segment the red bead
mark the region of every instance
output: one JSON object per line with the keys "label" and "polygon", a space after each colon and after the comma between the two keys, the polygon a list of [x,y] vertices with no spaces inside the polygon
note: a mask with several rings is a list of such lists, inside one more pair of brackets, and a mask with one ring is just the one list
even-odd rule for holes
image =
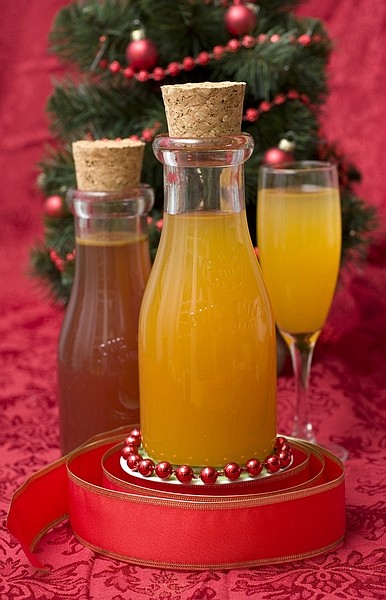
{"label": "red bead", "polygon": [[169,64],[167,68],[168,73],[173,76],[177,76],[180,72],[181,68],[179,63],[174,61]]}
{"label": "red bead", "polygon": [[141,445],[141,441],[138,437],[133,435],[130,433],[126,438],[124,442],[125,446],[131,446],[138,447]]}
{"label": "red bead", "polygon": [[209,62],[210,58],[209,53],[205,51],[201,52],[200,52],[197,57],[197,62],[201,65],[205,65]]}
{"label": "red bead", "polygon": [[220,59],[223,55],[225,51],[225,49],[223,46],[217,45],[213,48],[213,54],[215,59]]}
{"label": "red bead", "polygon": [[289,466],[291,462],[291,455],[290,453],[285,451],[281,451],[278,456],[280,464],[280,468],[285,468]]}
{"label": "red bead", "polygon": [[142,439],[140,430],[137,428],[133,428],[129,433],[129,435],[134,437],[141,441],[141,439]]}
{"label": "red bead", "polygon": [[193,58],[191,57],[185,57],[182,62],[182,66],[185,71],[189,71],[193,69],[195,66],[195,62]]}
{"label": "red bead", "polygon": [[243,4],[231,6],[225,13],[224,20],[225,26],[229,33],[237,36],[249,33],[253,29],[256,24],[257,19],[256,12]]}
{"label": "red bead", "polygon": [[241,44],[237,39],[231,39],[227,44],[227,49],[232,52],[236,52],[240,48]]}
{"label": "red bead", "polygon": [[142,459],[142,457],[138,454],[132,454],[128,457],[127,462],[127,464],[130,469],[134,471],[136,471],[139,463]]}
{"label": "red bead", "polygon": [[242,45],[246,48],[253,48],[256,44],[256,40],[253,36],[247,35],[245,35],[242,40]]}
{"label": "red bead", "polygon": [[276,439],[275,444],[275,449],[280,449],[283,445],[284,444],[288,443],[287,442],[286,438],[282,436],[278,436]]}
{"label": "red bead", "polygon": [[166,74],[165,70],[164,69],[160,67],[156,67],[153,72],[153,78],[155,81],[159,81],[165,78]]}
{"label": "red bead", "polygon": [[268,472],[272,474],[277,472],[280,468],[280,463],[279,458],[275,455],[269,455],[265,460],[265,465],[268,471]]}
{"label": "red bead", "polygon": [[229,480],[233,481],[237,480],[240,476],[242,471],[242,469],[238,463],[235,462],[231,462],[226,464],[224,468],[224,474]]}
{"label": "red bead", "polygon": [[176,477],[180,482],[185,484],[190,483],[193,478],[194,475],[193,470],[190,466],[186,465],[181,465],[183,466],[178,467],[175,473]]}
{"label": "red bead", "polygon": [[258,476],[261,472],[263,468],[263,464],[257,459],[256,458],[252,458],[247,461],[246,466],[246,470],[249,475],[253,477],[254,477]]}
{"label": "red bead", "polygon": [[216,469],[213,467],[209,466],[204,468],[200,471],[200,477],[204,484],[209,485],[211,485],[215,483],[218,477],[218,473]]}
{"label": "red bead", "polygon": [[156,465],[155,470],[156,475],[161,479],[167,479],[171,476],[173,472],[173,468],[171,464],[170,463],[166,461],[162,461]]}
{"label": "red bead", "polygon": [[287,441],[286,443],[282,444],[280,448],[280,451],[284,451],[290,453],[291,453],[291,448]]}
{"label": "red bead", "polygon": [[150,459],[143,459],[138,463],[137,468],[138,472],[145,477],[148,477],[152,475],[154,471],[155,466],[154,462]]}
{"label": "red bead", "polygon": [[123,75],[128,79],[130,79],[134,76],[135,72],[133,68],[131,67],[127,67],[123,69]]}
{"label": "red bead", "polygon": [[149,80],[150,76],[148,71],[144,70],[140,70],[137,75],[137,80],[141,82],[145,82]]}
{"label": "red bead", "polygon": [[298,42],[303,46],[308,46],[311,42],[311,37],[307,34],[303,34],[298,38]]}
{"label": "red bead", "polygon": [[109,69],[112,73],[116,73],[120,71],[121,67],[121,66],[119,62],[115,60],[109,65]]}
{"label": "red bead", "polygon": [[134,446],[132,446],[126,445],[122,450],[121,455],[124,459],[128,459],[128,457],[132,454],[136,454],[137,450]]}
{"label": "red bead", "polygon": [[247,121],[252,122],[256,121],[257,118],[259,113],[258,114],[258,110],[253,108],[248,108],[246,111],[246,115],[245,117]]}

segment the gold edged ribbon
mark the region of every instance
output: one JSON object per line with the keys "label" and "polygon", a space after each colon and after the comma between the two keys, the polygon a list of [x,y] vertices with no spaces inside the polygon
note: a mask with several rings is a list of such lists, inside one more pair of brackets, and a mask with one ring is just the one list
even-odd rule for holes
{"label": "gold edged ribbon", "polygon": [[74,535],[81,543],[99,553],[140,565],[178,569],[229,569],[296,560],[323,553],[339,545],[343,540],[345,529],[345,506],[344,469],[342,463],[325,449],[294,438],[289,438],[295,459],[289,469],[270,476],[237,483],[208,486],[192,486],[163,482],[154,478],[142,479],[126,474],[118,464],[124,437],[132,426],[96,436],[68,455],[35,473],[17,490],[12,499],[7,522],[8,530],[18,540],[31,564],[38,568],[44,568],[34,553],[34,548],[46,532],[62,520],[69,518]]}

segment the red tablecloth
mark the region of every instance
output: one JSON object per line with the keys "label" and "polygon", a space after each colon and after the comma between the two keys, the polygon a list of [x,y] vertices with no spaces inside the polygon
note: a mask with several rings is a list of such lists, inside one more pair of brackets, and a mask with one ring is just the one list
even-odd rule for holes
{"label": "red tablecloth", "polygon": [[[53,567],[49,575],[36,572],[30,567],[18,543],[10,537],[4,525],[12,494],[29,475],[59,457],[55,362],[57,341],[62,315],[25,274],[29,246],[41,232],[42,203],[34,187],[34,168],[50,135],[43,108],[50,89],[49,75],[61,72],[54,57],[46,55],[46,37],[54,12],[67,1],[18,0],[2,6],[0,97],[0,164],[1,168],[0,241],[0,503],[2,518],[2,533],[0,541],[0,599],[123,599],[202,600],[235,598],[308,600],[362,598],[385,599],[386,579],[386,460],[386,269],[384,136],[385,74],[382,44],[386,15],[386,4],[381,0],[310,1],[301,12],[324,19],[338,46],[331,62],[331,90],[325,127],[363,172],[364,180],[359,193],[378,208],[382,223],[366,264],[344,274],[328,323],[317,348],[311,380],[311,413],[320,435],[332,434],[333,440],[344,445],[350,452],[346,467],[347,534],[341,549],[316,558],[279,565],[229,571],[181,572],[134,566],[94,554],[76,541],[67,522],[59,526],[45,537],[38,547],[39,558]],[[293,384],[289,367],[278,383],[280,431],[289,434],[293,401]]]}

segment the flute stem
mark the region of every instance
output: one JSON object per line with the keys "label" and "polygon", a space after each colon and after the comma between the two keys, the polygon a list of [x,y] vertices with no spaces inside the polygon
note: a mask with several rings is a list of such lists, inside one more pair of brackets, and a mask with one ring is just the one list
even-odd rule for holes
{"label": "flute stem", "polygon": [[284,339],[288,345],[291,357],[295,381],[296,401],[293,432],[293,436],[300,439],[304,439],[315,444],[316,438],[312,423],[309,418],[308,393],[308,386],[313,354],[316,342],[321,331],[316,332],[308,334],[289,334],[285,332],[281,332]]}

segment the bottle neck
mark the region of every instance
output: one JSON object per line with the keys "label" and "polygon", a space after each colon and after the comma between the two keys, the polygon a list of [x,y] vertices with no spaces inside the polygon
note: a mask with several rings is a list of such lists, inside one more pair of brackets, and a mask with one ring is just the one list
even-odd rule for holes
{"label": "bottle neck", "polygon": [[153,146],[156,156],[164,165],[164,211],[169,214],[177,214],[194,211],[205,211],[239,212],[245,208],[244,187],[244,163],[251,154],[253,149],[253,140],[249,135],[242,135],[223,138],[189,139],[170,138],[160,136],[155,139]]}
{"label": "bottle neck", "polygon": [[123,192],[92,192],[73,189],[69,190],[67,196],[67,202],[74,216],[75,232],[77,240],[98,236],[104,239],[147,234],[147,215],[153,205],[154,197],[153,190],[147,185],[141,185],[136,188],[132,188]]}

